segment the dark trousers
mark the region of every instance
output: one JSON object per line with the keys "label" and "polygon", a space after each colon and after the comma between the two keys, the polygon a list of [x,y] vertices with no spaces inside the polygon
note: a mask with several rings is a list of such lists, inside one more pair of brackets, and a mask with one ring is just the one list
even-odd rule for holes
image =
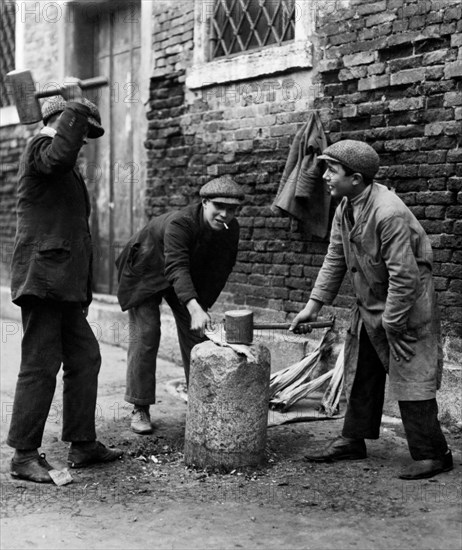
{"label": "dark trousers", "polygon": [[173,289],[169,288],[165,291],[158,293],[150,299],[136,307],[129,309],[129,337],[127,369],[127,378],[125,400],[130,403],[141,406],[154,404],[156,400],[156,363],[161,335],[161,327],[160,304],[164,298],[172,310],[175,320],[184,370],[187,383],[189,382],[190,357],[192,348],[197,344],[206,340],[190,330],[190,315],[186,307],[180,302]]}
{"label": "dark trousers", "polygon": [[98,374],[100,369],[101,359],[98,343],[87,321],[80,304],[45,300],[35,300],[21,308],[23,329],[21,364],[14,399],[12,417],[7,443],[17,449],[35,449],[41,446],[44,429],[56,387],[56,378],[62,363],[63,369],[62,437],[63,441],[92,441],[96,440],[95,425],[95,416]]}
{"label": "dark trousers", "polygon": [[[386,373],[382,364],[363,326],[361,330],[357,370],[346,412],[342,433],[343,437],[362,439],[375,439],[379,437],[385,389]],[[435,399],[420,401],[398,401],[411,456],[414,460],[433,459],[440,459],[446,452],[448,448],[438,420],[438,407]]]}

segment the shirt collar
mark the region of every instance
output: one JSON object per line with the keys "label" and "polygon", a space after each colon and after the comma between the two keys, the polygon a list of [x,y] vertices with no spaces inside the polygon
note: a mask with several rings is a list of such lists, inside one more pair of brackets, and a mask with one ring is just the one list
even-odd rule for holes
{"label": "shirt collar", "polygon": [[370,186],[366,186],[364,190],[358,195],[351,199],[350,200],[351,204],[355,207],[356,207],[363,203],[367,197],[368,190],[369,192],[370,190]]}
{"label": "shirt collar", "polygon": [[40,134],[46,135],[52,138],[56,135],[57,131],[53,128],[48,126],[44,126],[40,131]]}

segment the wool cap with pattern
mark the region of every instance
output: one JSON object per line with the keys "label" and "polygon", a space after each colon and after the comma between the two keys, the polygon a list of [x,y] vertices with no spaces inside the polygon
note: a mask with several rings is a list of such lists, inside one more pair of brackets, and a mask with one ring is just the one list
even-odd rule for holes
{"label": "wool cap with pattern", "polygon": [[245,196],[243,192],[236,182],[232,179],[230,175],[224,175],[207,182],[200,190],[200,197],[223,203],[240,205]]}
{"label": "wool cap with pattern", "polygon": [[[90,112],[88,119],[89,126],[88,137],[94,139],[100,137],[104,134],[104,129],[101,124],[101,118],[98,109],[94,103],[85,98],[82,98],[83,104],[89,108]],[[51,116],[64,111],[67,103],[60,95],[44,102],[42,106],[42,116],[44,124],[46,124]]]}
{"label": "wool cap with pattern", "polygon": [[379,156],[375,150],[368,144],[362,141],[348,139],[339,141],[326,148],[317,160],[326,160],[339,163],[356,172],[363,174],[373,179],[379,168],[380,162]]}

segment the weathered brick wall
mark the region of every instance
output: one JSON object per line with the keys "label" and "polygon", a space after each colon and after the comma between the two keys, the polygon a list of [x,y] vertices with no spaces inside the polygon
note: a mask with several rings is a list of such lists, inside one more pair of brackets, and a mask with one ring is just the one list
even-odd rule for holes
{"label": "weathered brick wall", "polygon": [[[460,77],[462,72],[460,2],[448,0],[423,1],[385,0],[374,2],[352,0],[348,8],[338,8],[319,15],[317,23],[318,46],[315,51],[318,58],[311,83],[304,80],[308,71],[288,73],[269,79],[280,87],[268,86],[268,79],[253,79],[254,94],[248,94],[248,82],[204,88],[199,95],[185,89],[183,68],[192,58],[192,40],[174,32],[162,35],[170,20],[173,29],[181,23],[190,31],[193,14],[173,8],[157,16],[159,38],[167,47],[156,45],[156,65],[151,86],[151,108],[147,145],[149,158],[147,210],[149,217],[172,207],[181,207],[198,198],[198,188],[212,176],[229,172],[244,188],[247,198],[239,217],[243,230],[237,266],[225,290],[224,301],[259,309],[276,318],[298,311],[305,303],[326,251],[327,241],[306,238],[288,218],[275,216],[270,209],[294,135],[313,108],[319,112],[332,141],[347,137],[367,140],[380,152],[383,165],[379,175],[381,181],[394,188],[416,215],[430,236],[434,247],[436,281],[447,330],[456,333],[462,331],[461,280],[461,189],[462,175],[460,145],[462,106]],[[335,303],[342,317],[351,303],[350,285],[346,280]],[[282,94],[289,81],[300,94]]]}
{"label": "weathered brick wall", "polygon": [[462,334],[462,151],[461,147],[462,125],[462,6],[459,0],[383,0],[375,2],[352,0],[349,8],[337,12],[334,20],[328,16],[318,22],[322,59],[318,67],[320,74],[319,83],[323,93],[314,105],[327,107],[332,114],[331,139],[352,138],[366,140],[380,153],[382,165],[378,178],[396,191],[417,217],[430,237],[434,251],[434,274],[446,329],[456,334]]}
{"label": "weathered brick wall", "polygon": [[25,144],[24,131],[16,125],[2,128],[0,134],[0,232],[1,238],[0,245],[1,249],[0,266],[0,285],[9,285],[9,277],[11,257],[16,223],[16,177],[18,166],[18,159]]}
{"label": "weathered brick wall", "polygon": [[[147,191],[147,208],[149,217],[172,207],[180,207],[197,200],[199,187],[213,177],[225,173],[230,173],[246,192],[247,200],[240,213],[241,239],[237,265],[221,299],[233,304],[265,309],[272,317],[284,319],[288,312],[298,311],[306,299],[327,247],[327,241],[304,239],[295,224],[288,218],[275,216],[270,207],[276,193],[289,148],[295,132],[306,119],[313,92],[305,74],[296,73],[288,77],[262,78],[253,80],[251,89],[239,83],[222,86],[210,86],[194,93],[185,89],[185,66],[191,60],[193,44],[189,33],[193,25],[193,11],[174,7],[173,1],[171,9],[158,14],[154,27],[157,31],[154,36],[156,64],[152,81],[147,146],[149,160]],[[175,34],[175,27],[184,25],[186,34]]]}

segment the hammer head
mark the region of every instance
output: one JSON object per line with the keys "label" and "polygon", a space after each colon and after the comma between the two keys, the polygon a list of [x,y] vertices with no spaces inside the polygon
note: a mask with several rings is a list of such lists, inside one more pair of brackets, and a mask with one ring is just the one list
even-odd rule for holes
{"label": "hammer head", "polygon": [[251,345],[253,340],[253,312],[250,310],[233,310],[225,312],[225,325],[226,339],[227,343],[242,344]]}
{"label": "hammer head", "polygon": [[39,100],[36,96],[36,92],[32,74],[29,70],[14,70],[6,74],[6,81],[10,88],[15,102],[20,122],[23,124],[32,124],[42,120],[42,114]]}

